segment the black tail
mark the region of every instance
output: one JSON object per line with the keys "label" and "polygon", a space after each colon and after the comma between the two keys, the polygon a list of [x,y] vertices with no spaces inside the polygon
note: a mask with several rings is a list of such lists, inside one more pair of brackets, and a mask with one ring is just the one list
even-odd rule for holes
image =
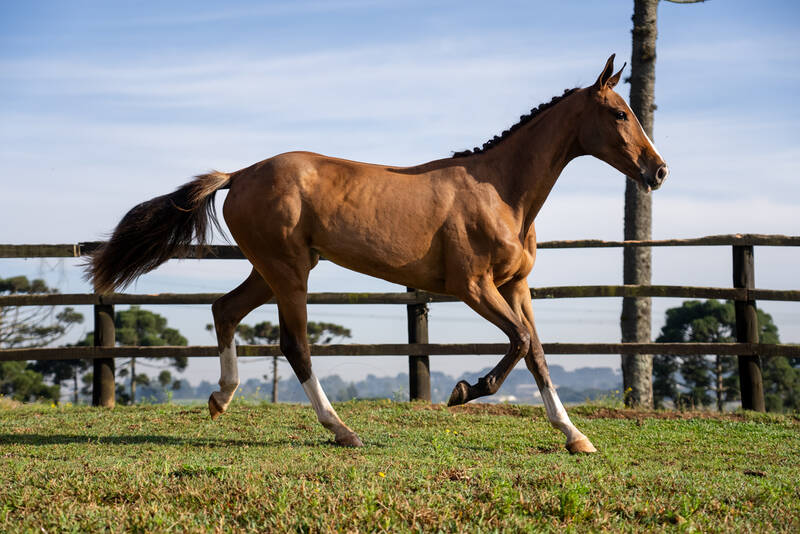
{"label": "black tail", "polygon": [[201,247],[206,244],[209,220],[219,229],[214,206],[215,191],[229,187],[230,175],[215,171],[197,177],[172,193],[158,197],[140,204],[129,211],[118,224],[109,240],[92,255],[86,267],[88,277],[93,283],[96,291],[100,293],[112,292],[115,288],[127,285],[141,275],[152,270],[175,255],[186,255],[194,238]]}

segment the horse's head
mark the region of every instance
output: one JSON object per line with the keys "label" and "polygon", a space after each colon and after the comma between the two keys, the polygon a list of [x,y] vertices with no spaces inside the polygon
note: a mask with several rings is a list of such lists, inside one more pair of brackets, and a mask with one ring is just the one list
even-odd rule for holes
{"label": "horse's head", "polygon": [[579,141],[585,152],[604,161],[636,181],[647,191],[658,189],[669,174],[669,169],[626,102],[613,89],[618,82],[622,72],[613,73],[613,63],[615,55],[612,55],[595,83],[582,91],[587,101],[579,134]]}

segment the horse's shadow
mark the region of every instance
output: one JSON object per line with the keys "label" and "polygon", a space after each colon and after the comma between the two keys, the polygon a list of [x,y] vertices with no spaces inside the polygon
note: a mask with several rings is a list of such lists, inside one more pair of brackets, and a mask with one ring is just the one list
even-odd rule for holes
{"label": "horse's shadow", "polygon": [[[76,444],[123,445],[146,445],[189,446],[203,448],[228,447],[239,447],[243,446],[267,448],[280,447],[312,447],[329,446],[335,448],[341,448],[331,440],[299,439],[267,439],[263,441],[244,440],[240,439],[198,438],[187,438],[175,436],[153,434],[131,435],[106,435],[66,434],[0,434],[0,446],[18,445],[37,446]],[[368,444],[372,446],[381,446],[381,444]]]}

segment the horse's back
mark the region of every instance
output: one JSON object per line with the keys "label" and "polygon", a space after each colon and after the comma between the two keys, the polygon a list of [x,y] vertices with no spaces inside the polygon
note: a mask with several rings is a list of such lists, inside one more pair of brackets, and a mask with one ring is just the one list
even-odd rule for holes
{"label": "horse's back", "polygon": [[455,197],[455,189],[429,173],[408,172],[405,168],[370,164],[335,158],[309,152],[288,152],[273,157],[231,174],[231,187],[222,210],[232,235],[243,250],[269,250],[272,255],[286,248],[312,248],[343,266],[375,276],[398,278],[401,271],[416,271],[413,265],[426,264],[425,270],[438,263],[441,257],[439,234],[447,219]]}

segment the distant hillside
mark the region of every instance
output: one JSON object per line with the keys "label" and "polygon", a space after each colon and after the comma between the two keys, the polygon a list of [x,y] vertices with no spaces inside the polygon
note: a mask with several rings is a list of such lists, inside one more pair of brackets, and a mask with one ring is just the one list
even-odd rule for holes
{"label": "distant hillside", "polygon": [[[551,377],[563,402],[575,403],[605,395],[621,388],[621,375],[617,370],[603,367],[584,367],[568,372],[560,365],[551,365],[550,370]],[[399,400],[409,400],[408,373],[400,373],[393,377],[377,377],[369,374],[366,379],[356,382],[347,382],[336,374],[320,379],[321,384],[333,402],[353,399],[389,398]],[[481,400],[485,402],[506,402],[532,404],[541,402],[533,376],[526,368],[513,370],[497,394]],[[456,378],[441,372],[431,372],[431,393],[433,402],[446,402],[455,384],[461,379],[473,383],[490,371],[490,367],[477,372],[465,373]],[[219,386],[205,380],[195,387],[184,380],[181,388],[173,394],[173,399],[205,399]],[[280,380],[278,394],[280,402],[308,402],[300,383],[294,377]],[[257,379],[250,379],[242,385],[239,394],[255,397],[270,398],[273,384]]]}

